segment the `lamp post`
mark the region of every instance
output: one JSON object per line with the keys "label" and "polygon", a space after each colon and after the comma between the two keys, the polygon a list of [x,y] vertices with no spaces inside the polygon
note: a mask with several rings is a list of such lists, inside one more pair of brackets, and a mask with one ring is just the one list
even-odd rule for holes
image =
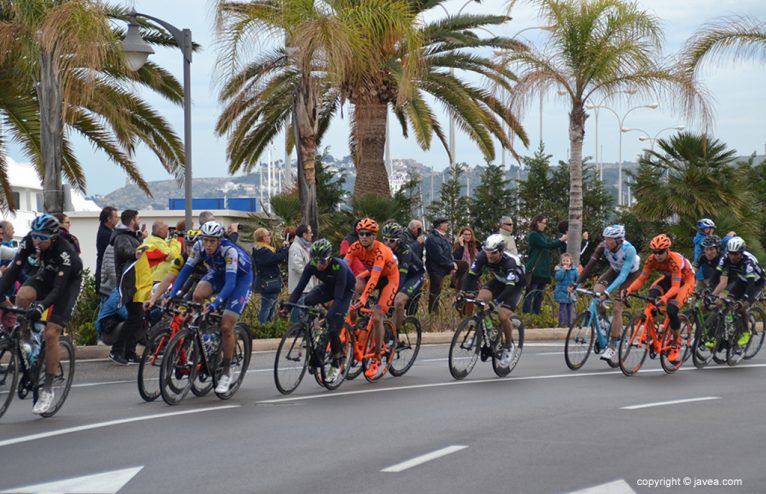
{"label": "lamp post", "polygon": [[596,150],[595,155],[596,161],[596,165],[599,170],[599,179],[603,182],[603,164],[600,159],[599,154],[599,150],[598,137],[599,127],[598,123],[599,119],[599,110],[604,107],[603,103],[608,98],[614,94],[627,94],[630,96],[634,95],[637,91],[633,88],[625,90],[621,90],[605,95],[598,104],[591,104],[593,103],[586,104],[586,109],[593,110],[595,119],[595,146]]}
{"label": "lamp post", "polygon": [[628,131],[638,131],[645,134],[639,137],[639,141],[643,142],[648,141],[650,142],[650,150],[652,151],[654,150],[654,146],[660,134],[665,131],[672,130],[682,131],[685,127],[682,125],[677,126],[664,128],[659,131],[652,137],[645,131],[642,129],[625,129]]}
{"label": "lamp post", "polygon": [[192,156],[191,133],[191,101],[190,66],[192,59],[193,43],[190,29],[180,29],[158,18],[145,14],[132,11],[129,15],[128,31],[123,42],[123,47],[128,67],[135,71],[139,70],[145,63],[149,55],[155,52],[141,36],[140,27],[136,20],[139,17],[151,20],[162,26],[172,35],[181,51],[183,56],[184,118],[184,149],[185,155],[184,174],[185,196],[185,222],[188,229],[192,228]]}

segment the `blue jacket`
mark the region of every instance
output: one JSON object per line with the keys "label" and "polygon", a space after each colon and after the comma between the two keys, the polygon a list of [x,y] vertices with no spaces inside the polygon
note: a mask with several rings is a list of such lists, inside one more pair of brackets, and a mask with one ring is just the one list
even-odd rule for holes
{"label": "blue jacket", "polygon": [[98,335],[101,335],[105,319],[112,318],[123,321],[127,319],[128,315],[127,307],[124,305],[120,305],[120,293],[117,288],[113,288],[111,294],[101,306],[95,324],[95,328]]}
{"label": "blue jacket", "polygon": [[569,286],[575,284],[578,277],[578,273],[576,267],[570,267],[569,269],[565,269],[561,266],[557,266],[554,275],[556,281],[556,285],[554,291],[554,300],[559,303],[570,303],[574,301],[567,289]]}

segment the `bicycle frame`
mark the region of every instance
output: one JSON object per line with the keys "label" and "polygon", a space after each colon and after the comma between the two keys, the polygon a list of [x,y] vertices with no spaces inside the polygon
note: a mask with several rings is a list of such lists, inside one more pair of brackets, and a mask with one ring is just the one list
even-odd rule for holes
{"label": "bicycle frame", "polygon": [[[18,385],[16,392],[20,399],[25,399],[29,393],[38,387],[41,368],[44,364],[45,346],[45,339],[41,341],[37,360],[31,367],[21,346],[21,341],[25,330],[31,332],[28,321],[25,317],[27,310],[14,307],[2,307],[2,310],[22,316],[7,333],[6,337],[11,342],[13,351],[16,359],[21,365],[21,379]],[[21,383],[26,384],[22,389]],[[13,393],[14,389],[9,391]]]}

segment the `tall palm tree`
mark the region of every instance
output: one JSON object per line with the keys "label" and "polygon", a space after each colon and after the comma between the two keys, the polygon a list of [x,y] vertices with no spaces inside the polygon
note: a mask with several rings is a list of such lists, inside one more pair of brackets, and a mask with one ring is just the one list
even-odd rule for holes
{"label": "tall palm tree", "polygon": [[570,143],[569,241],[567,250],[574,259],[578,259],[582,225],[583,191],[582,150],[587,114],[584,107],[591,97],[611,95],[630,88],[643,96],[661,98],[677,104],[687,117],[692,117],[698,111],[703,121],[709,120],[709,110],[706,100],[691,78],[674,68],[670,63],[664,64],[660,49],[663,35],[658,20],[650,14],[639,9],[636,3],[622,0],[534,0],[545,23],[552,26],[548,43],[539,49],[512,53],[506,57],[512,67],[517,68],[519,79],[515,87],[515,104],[522,106],[533,97],[553,89],[563,90],[571,106],[568,132]]}
{"label": "tall palm tree", "polygon": [[[133,82],[144,85],[177,104],[182,101],[182,91],[177,81],[167,72],[153,64],[148,64],[138,72],[129,71],[124,64],[120,40],[123,31],[109,24],[110,16],[127,17],[125,9],[107,6],[96,0],[28,0],[22,1],[0,0],[0,85],[7,90],[0,102],[4,128],[22,145],[43,179],[44,209],[53,212],[63,210],[62,174],[77,191],[85,192],[86,180],[80,163],[74,154],[66,134],[74,130],[124,170],[137,185],[150,195],[149,189],[132,159],[136,143],[143,142],[154,152],[168,172],[177,173],[183,160],[183,150],[179,139],[166,121],[132,91]],[[3,150],[0,154],[0,182],[7,205],[12,206]],[[171,44],[170,38],[150,24],[151,31],[149,41],[161,44]]]}
{"label": "tall palm tree", "polygon": [[704,61],[711,59],[715,60],[730,56],[736,60],[744,58],[759,58],[766,61],[766,25],[764,21],[749,17],[739,16],[732,16],[718,19],[702,26],[687,42],[684,50],[683,65],[689,71],[696,72]]}

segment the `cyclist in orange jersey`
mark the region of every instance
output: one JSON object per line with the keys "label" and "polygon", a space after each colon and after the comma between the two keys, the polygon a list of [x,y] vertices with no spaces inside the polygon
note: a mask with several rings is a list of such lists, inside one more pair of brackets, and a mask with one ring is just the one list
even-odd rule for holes
{"label": "cyclist in orange jersey", "polygon": [[690,261],[681,254],[670,250],[672,243],[671,239],[665,234],[660,234],[652,239],[650,246],[652,253],[646,261],[640,275],[623,293],[623,300],[628,294],[636,292],[643,286],[651,274],[656,271],[664,275],[653,283],[649,291],[649,297],[657,300],[656,305],[662,305],[667,304],[667,313],[671,329],[674,335],[671,352],[668,357],[670,361],[675,362],[680,358],[680,323],[679,312],[693,291],[695,284],[695,273]]}
{"label": "cyclist in orange jersey", "polygon": [[[377,304],[372,309],[372,320],[375,337],[380,343],[383,339],[384,331],[382,321],[393,301],[399,285],[399,273],[397,261],[391,249],[375,239],[379,226],[377,222],[369,218],[364,218],[357,225],[356,229],[360,239],[353,243],[346,254],[344,261],[350,266],[357,258],[367,268],[357,276],[357,291],[354,297],[359,297],[351,308],[358,309],[365,305],[370,295],[377,288],[381,289]],[[376,360],[368,367],[366,374],[370,377],[377,375],[380,362],[380,344],[374,350]]]}

